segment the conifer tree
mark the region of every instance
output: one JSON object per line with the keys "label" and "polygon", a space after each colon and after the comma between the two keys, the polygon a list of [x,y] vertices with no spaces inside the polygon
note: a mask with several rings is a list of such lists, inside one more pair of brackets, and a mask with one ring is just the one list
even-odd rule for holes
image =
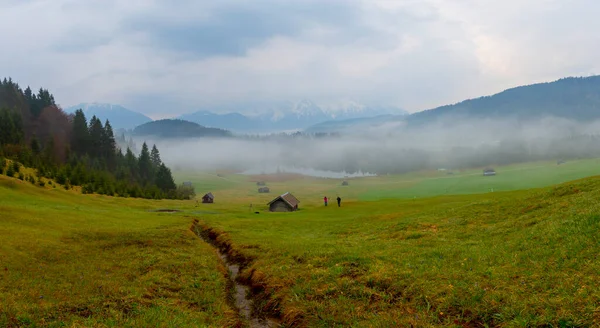
{"label": "conifer tree", "polygon": [[170,169],[166,167],[163,162],[159,167],[156,176],[156,186],[166,193],[170,191],[174,190],[177,188],[173,179]]}
{"label": "conifer tree", "polygon": [[90,135],[85,115],[81,109],[78,109],[75,113],[73,120],[73,130],[71,142],[71,149],[75,154],[80,155],[86,154],[89,150]]}
{"label": "conifer tree", "polygon": [[157,145],[153,145],[150,156],[153,167],[157,170],[162,163],[159,152],[156,146]]}
{"label": "conifer tree", "polygon": [[150,157],[150,155],[147,144],[144,141],[142,148],[139,159],[139,173],[142,180],[141,182],[145,185],[148,184],[152,184],[154,181],[152,174],[152,163]]}
{"label": "conifer tree", "polygon": [[95,116],[93,116],[89,124],[90,146],[89,153],[93,159],[97,159],[101,157],[102,147],[102,141],[104,133],[104,129],[100,120]]}

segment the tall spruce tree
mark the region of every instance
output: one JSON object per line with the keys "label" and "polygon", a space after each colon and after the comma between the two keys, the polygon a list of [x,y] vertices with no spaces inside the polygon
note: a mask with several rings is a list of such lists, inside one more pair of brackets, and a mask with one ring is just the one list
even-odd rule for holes
{"label": "tall spruce tree", "polygon": [[95,159],[101,158],[102,150],[102,140],[104,136],[104,129],[100,120],[95,116],[93,116],[89,124],[90,143],[90,147],[89,152],[92,158]]}
{"label": "tall spruce tree", "polygon": [[160,154],[156,146],[157,145],[153,145],[150,156],[153,167],[157,170],[162,163],[162,161],[160,157]]}
{"label": "tall spruce tree", "polygon": [[90,135],[88,127],[86,118],[83,110],[79,109],[75,113],[73,120],[73,126],[71,144],[71,150],[76,154],[80,156],[88,153],[90,144]]}
{"label": "tall spruce tree", "polygon": [[102,155],[105,159],[109,169],[113,171],[116,167],[116,154],[117,150],[116,143],[112,128],[109,121],[106,120],[104,127],[102,138]]}
{"label": "tall spruce tree", "polygon": [[158,169],[156,176],[156,183],[157,187],[161,189],[163,192],[168,193],[169,191],[176,190],[176,185],[173,179],[170,169],[168,168],[163,164],[161,164]]}
{"label": "tall spruce tree", "polygon": [[147,144],[144,141],[142,148],[139,159],[139,170],[140,178],[142,179],[142,183],[145,185],[154,183],[152,172],[152,163],[150,157],[150,155]]}

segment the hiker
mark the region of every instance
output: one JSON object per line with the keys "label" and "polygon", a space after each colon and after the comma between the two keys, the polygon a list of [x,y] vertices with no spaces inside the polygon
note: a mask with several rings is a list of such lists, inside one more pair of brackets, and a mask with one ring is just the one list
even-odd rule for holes
{"label": "hiker", "polygon": [[328,204],[328,198],[325,196],[323,200],[324,200],[324,205],[327,206]]}
{"label": "hiker", "polygon": [[341,199],[338,195],[337,200],[338,207],[341,207]]}

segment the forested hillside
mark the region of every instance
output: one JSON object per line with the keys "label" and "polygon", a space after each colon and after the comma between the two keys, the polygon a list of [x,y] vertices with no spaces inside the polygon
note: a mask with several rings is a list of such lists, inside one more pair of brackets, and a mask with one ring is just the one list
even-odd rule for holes
{"label": "forested hillside", "polygon": [[[187,190],[178,189],[172,177],[170,169],[161,161],[158,149],[154,146],[151,151],[144,142],[139,157],[128,148],[124,153],[117,146],[110,122],[103,123],[94,116],[88,121],[81,109],[73,115],[67,115],[56,105],[53,95],[47,90],[41,89],[34,95],[29,87],[24,90],[10,79],[4,79],[0,84],[0,173],[43,185],[50,179],[68,189],[74,186],[81,186],[82,193],[95,193],[128,197],[161,198],[176,198],[189,197],[191,193]],[[36,169],[36,176],[29,175],[21,170],[22,165]]]}
{"label": "forested hillside", "polygon": [[450,116],[458,118],[464,117],[473,118],[481,117],[512,118],[530,119],[551,116],[560,117],[580,121],[600,118],[600,76],[593,76],[584,78],[565,78],[552,82],[536,84],[509,89],[497,94],[463,101],[457,104],[443,106],[410,115],[407,119],[410,122],[419,122],[424,123],[438,118]]}
{"label": "forested hillside", "polygon": [[227,137],[231,136],[231,133],[225,130],[216,128],[208,128],[192,122],[178,119],[164,119],[146,123],[135,128],[133,134],[137,136],[154,136],[160,138],[185,138],[208,137]]}

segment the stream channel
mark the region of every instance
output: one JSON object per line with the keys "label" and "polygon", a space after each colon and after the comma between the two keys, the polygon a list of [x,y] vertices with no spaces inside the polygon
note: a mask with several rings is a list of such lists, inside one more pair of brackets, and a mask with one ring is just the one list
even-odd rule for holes
{"label": "stream channel", "polygon": [[223,263],[227,268],[229,272],[228,278],[229,278],[232,288],[233,304],[240,314],[248,323],[250,328],[268,328],[279,327],[280,325],[277,320],[270,318],[257,317],[253,312],[253,300],[251,299],[249,287],[242,284],[237,280],[240,269],[240,265],[231,260],[228,255],[220,250],[210,238],[203,233],[196,226],[196,234],[206,242],[216,249]]}

